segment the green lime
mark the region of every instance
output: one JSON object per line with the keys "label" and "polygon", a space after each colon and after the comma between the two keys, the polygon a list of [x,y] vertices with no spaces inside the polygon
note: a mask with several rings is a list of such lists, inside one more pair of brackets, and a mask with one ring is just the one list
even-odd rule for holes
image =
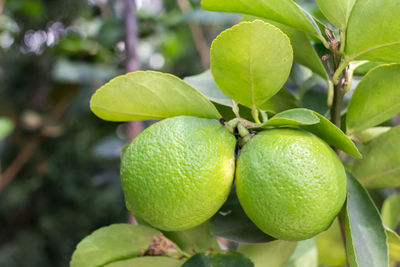
{"label": "green lime", "polygon": [[235,165],[235,151],[236,139],[229,131],[216,120],[184,116],[166,119],[153,125],[141,133],[129,146],[123,153],[121,167],[121,178],[127,206],[130,211],[155,227],[163,230],[172,231],[184,230],[199,225],[214,215],[226,200],[232,187]]}
{"label": "green lime", "polygon": [[323,141],[311,133],[295,129],[273,129],[264,131],[255,136],[244,146],[239,156],[236,169],[236,189],[239,200],[248,217],[264,232],[278,239],[287,240],[305,240],[328,228],[342,207],[346,198],[346,175],[343,165],[333,150]]}

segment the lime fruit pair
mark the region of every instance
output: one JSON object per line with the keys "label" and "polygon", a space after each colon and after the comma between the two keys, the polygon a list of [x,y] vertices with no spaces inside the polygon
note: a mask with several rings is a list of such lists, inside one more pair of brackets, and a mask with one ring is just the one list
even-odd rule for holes
{"label": "lime fruit pair", "polygon": [[254,136],[241,150],[236,165],[235,160],[236,139],[218,120],[182,116],[166,119],[157,123],[142,132],[123,153],[121,168],[121,178],[127,206],[132,213],[157,228],[168,231],[184,230],[199,225],[214,215],[226,200],[231,189],[236,168],[236,188],[239,200],[248,217],[264,232],[278,239],[291,240],[300,240],[309,238],[326,229],[340,210],[346,197],[346,178],[343,166],[333,150],[322,140],[310,133],[295,129],[274,129],[263,131]]}

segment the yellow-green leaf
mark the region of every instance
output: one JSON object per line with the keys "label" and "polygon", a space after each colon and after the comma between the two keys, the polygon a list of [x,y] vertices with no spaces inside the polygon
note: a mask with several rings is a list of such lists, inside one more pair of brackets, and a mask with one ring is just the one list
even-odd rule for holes
{"label": "yellow-green leaf", "polygon": [[350,13],[354,4],[356,0],[316,0],[317,4],[321,11],[328,20],[337,27],[343,30],[345,30]]}
{"label": "yellow-green leaf", "polygon": [[194,116],[208,118],[221,118],[220,114],[210,101],[195,89],[180,79],[172,75],[151,71],[138,71],[117,77],[98,89],[91,99],[90,104],[91,110],[99,117],[105,120],[114,121],[148,120],[155,119],[160,119],[183,115]]}
{"label": "yellow-green leaf", "polygon": [[252,22],[243,22],[223,32],[214,40],[211,50],[211,71],[218,87],[228,96],[237,102],[250,108],[261,107],[274,95],[280,90],[288,78],[292,64],[293,58],[293,53],[288,37],[277,28],[260,20]]}

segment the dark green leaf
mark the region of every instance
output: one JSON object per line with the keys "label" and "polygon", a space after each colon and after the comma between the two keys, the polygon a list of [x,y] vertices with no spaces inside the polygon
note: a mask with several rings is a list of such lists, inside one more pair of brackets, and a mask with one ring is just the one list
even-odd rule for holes
{"label": "dark green leaf", "polygon": [[206,222],[201,225],[184,231],[170,232],[164,232],[164,235],[176,244],[184,251],[188,252],[192,252],[194,251],[198,252],[205,251],[211,249],[218,250],[219,246],[215,238],[215,236],[211,235],[210,230],[210,226],[209,222]]}
{"label": "dark green leaf", "polygon": [[225,253],[204,253],[196,254],[187,260],[182,266],[185,267],[253,267],[254,265],[250,260],[241,254],[237,252],[233,251],[229,251]]}
{"label": "dark green leaf", "polygon": [[349,173],[347,173],[348,179],[348,197],[343,210],[343,214],[346,234],[346,244],[348,259],[350,266],[364,267],[387,267],[389,263],[388,256],[387,236],[377,209],[367,192],[355,178]]}
{"label": "dark green leaf", "polygon": [[356,59],[363,59],[372,61],[393,62],[400,62],[400,6],[398,0],[375,0],[371,1],[363,0],[357,0],[354,5],[349,18],[346,37],[346,43],[345,48],[346,60],[349,62]]}
{"label": "dark green leaf", "polygon": [[391,229],[396,229],[399,222],[400,214],[400,195],[398,194],[393,194],[384,201],[382,208],[382,219],[384,224]]}
{"label": "dark green leaf", "polygon": [[358,85],[349,103],[346,120],[347,122],[347,131],[350,133],[355,133],[379,124],[391,118],[400,112],[400,64],[390,64],[388,65],[382,65],[370,71],[361,81]]}
{"label": "dark green leaf", "polygon": [[337,127],[324,117],[318,113],[314,112],[315,115],[320,119],[320,123],[313,125],[302,125],[299,127],[313,133],[318,136],[329,144],[339,149],[356,158],[362,157],[357,148],[351,140]]}
{"label": "dark green leaf", "polygon": [[244,243],[263,243],[275,240],[276,239],[262,232],[246,215],[240,204],[236,194],[234,190],[232,190],[227,200],[221,208],[210,220],[211,224],[211,231],[214,235],[222,237],[234,241]]}
{"label": "dark green leaf", "polygon": [[153,236],[161,235],[162,233],[152,228],[140,225],[120,224],[115,224],[101,228],[95,231],[90,235],[84,238],[77,246],[72,256],[70,267],[77,267],[100,266],[110,263],[131,258],[137,257],[141,251],[147,249],[151,242]]}
{"label": "dark green leaf", "polygon": [[239,0],[221,0],[217,1],[213,0],[202,0],[201,4],[204,9],[213,11],[232,12],[241,13],[258,16],[276,21],[310,33],[314,35],[320,35],[319,30],[307,16],[307,15],[294,1],[288,0],[254,0],[250,2]]}
{"label": "dark green leaf", "polygon": [[211,50],[211,71],[217,85],[224,93],[232,99],[241,104],[251,108],[259,107],[260,108],[274,95],[280,90],[288,78],[292,64],[293,58],[293,54],[290,42],[286,35],[277,28],[260,20],[252,22],[243,22],[223,32],[214,40]]}
{"label": "dark green leaf", "polygon": [[156,267],[160,266],[165,267],[178,267],[182,266],[183,261],[163,256],[147,256],[145,257],[141,257],[125,260],[120,261],[105,265],[105,267]]}
{"label": "dark green leaf", "polygon": [[387,132],[380,135],[365,146],[363,150],[363,160],[356,160],[352,169],[353,173],[363,185],[369,188],[378,188],[395,187],[400,186],[400,148],[400,126],[396,126]]}
{"label": "dark green leaf", "polygon": [[292,126],[311,125],[319,123],[320,119],[310,110],[302,108],[296,108],[298,109],[293,109],[282,112],[277,114],[269,120],[261,125],[255,128],[267,128],[273,126]]}
{"label": "dark green leaf", "polygon": [[189,85],[180,79],[172,75],[151,71],[138,71],[115,78],[96,91],[91,100],[90,105],[93,112],[99,117],[105,120],[116,121],[146,120],[155,119],[159,119],[183,115],[220,119],[221,116],[211,102],[199,92]]}
{"label": "dark green leaf", "polygon": [[298,242],[293,242],[280,240],[276,240],[268,243],[258,244],[239,244],[238,250],[246,256],[250,258],[255,265],[255,266],[282,267],[289,259],[295,250]]}

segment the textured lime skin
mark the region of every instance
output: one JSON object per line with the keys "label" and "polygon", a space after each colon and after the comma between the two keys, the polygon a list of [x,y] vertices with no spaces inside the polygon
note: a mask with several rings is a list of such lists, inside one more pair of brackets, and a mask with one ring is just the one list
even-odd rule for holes
{"label": "textured lime skin", "polygon": [[333,150],[323,141],[311,133],[294,129],[273,129],[262,132],[251,139],[244,147],[239,156],[236,169],[236,189],[239,200],[248,217],[264,232],[278,239],[287,240],[305,240],[328,228],[340,210],[346,198],[347,187],[345,170],[341,162]]}
{"label": "textured lime skin", "polygon": [[141,133],[129,146],[123,154],[121,166],[121,178],[127,206],[130,211],[157,228],[168,231],[175,231],[184,230],[199,225],[214,215],[226,200],[231,189],[233,181],[235,165],[235,151],[236,138],[216,120],[182,116],[166,119],[153,125]]}

